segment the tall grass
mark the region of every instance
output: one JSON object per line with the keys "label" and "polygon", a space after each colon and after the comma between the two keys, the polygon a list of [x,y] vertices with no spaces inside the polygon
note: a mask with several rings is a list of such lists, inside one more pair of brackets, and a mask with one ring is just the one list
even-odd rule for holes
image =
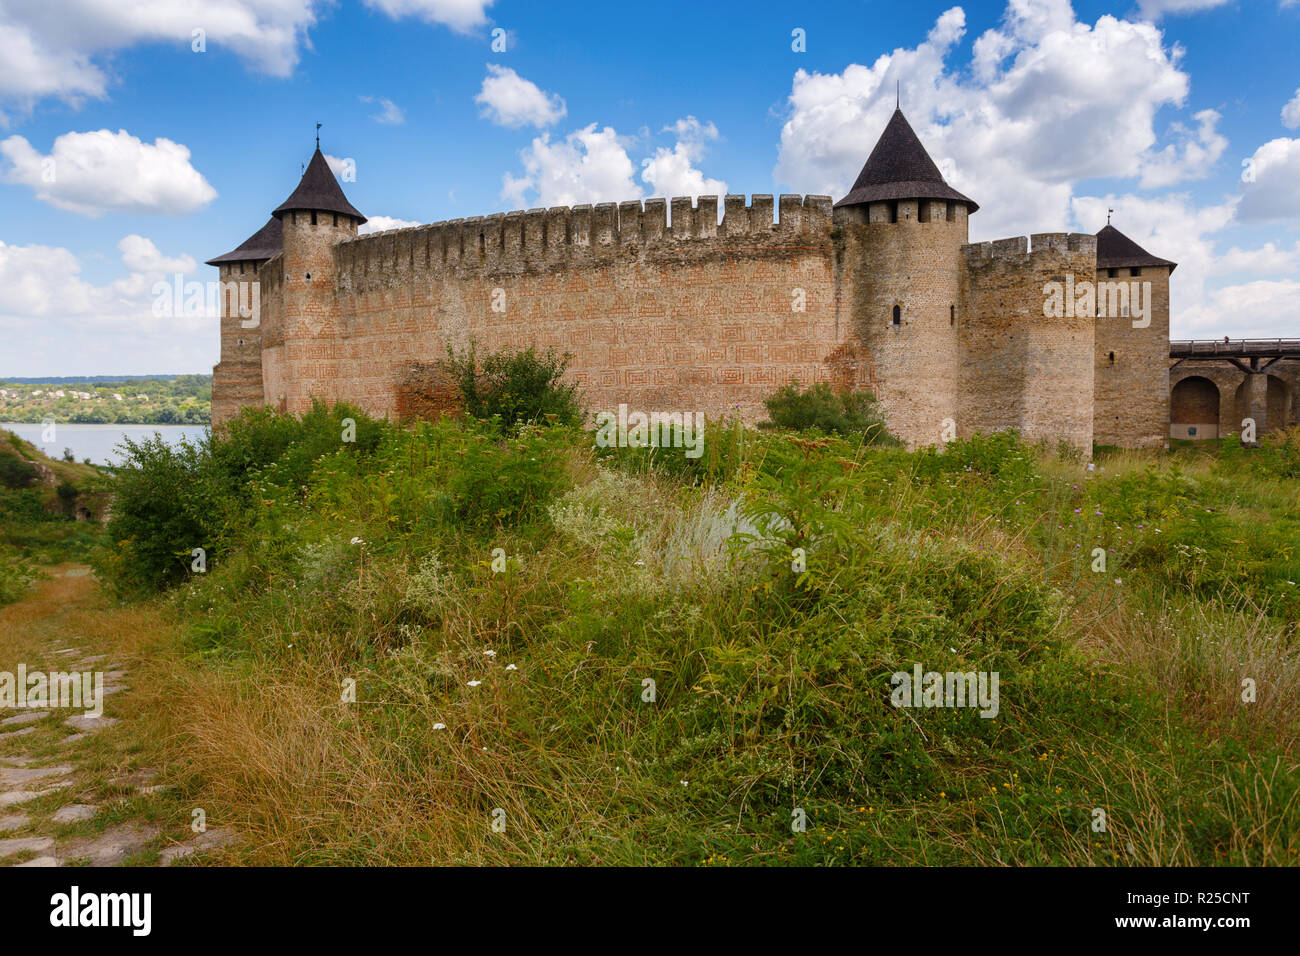
{"label": "tall grass", "polygon": [[[1294,863],[1300,839],[1295,767],[1297,665],[1292,562],[1277,538],[1300,521],[1294,500],[1248,456],[1128,455],[1085,463],[999,434],[951,444],[940,454],[871,447],[850,439],[723,429],[709,471],[636,449],[598,449],[576,428],[526,426],[504,433],[466,420],[403,429],[377,422],[365,453],[320,441],[341,413],[321,407],[307,423],[272,417],[194,466],[194,481],[210,481],[222,520],[208,574],[186,576],[168,598],[187,637],[157,650],[154,677],[171,706],[169,744],[185,788],[237,819],[249,863],[1139,864]],[[1000,673],[1002,698],[996,719],[962,708],[908,709],[890,705],[891,673],[923,668]],[[245,463],[238,483],[216,459]],[[1097,547],[1108,557],[1104,575],[1093,570]],[[1258,687],[1252,702],[1241,699],[1245,677]],[[1272,530],[1252,535],[1262,513]]]}

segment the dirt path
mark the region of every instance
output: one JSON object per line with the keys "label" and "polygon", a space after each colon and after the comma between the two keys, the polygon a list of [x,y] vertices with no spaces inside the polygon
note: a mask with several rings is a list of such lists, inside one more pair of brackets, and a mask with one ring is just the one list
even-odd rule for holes
{"label": "dirt path", "polygon": [[87,707],[17,706],[17,701],[0,700],[0,866],[124,865],[163,865],[230,843],[232,835],[226,830],[191,831],[190,815],[172,786],[158,781],[159,748],[144,728],[149,702],[132,693],[132,676],[141,646],[162,624],[155,609],[117,607],[104,599],[88,567],[65,565],[50,570],[25,599],[0,610],[0,681],[8,680],[12,695],[22,666],[29,675],[72,672],[102,675],[102,715],[86,716]]}

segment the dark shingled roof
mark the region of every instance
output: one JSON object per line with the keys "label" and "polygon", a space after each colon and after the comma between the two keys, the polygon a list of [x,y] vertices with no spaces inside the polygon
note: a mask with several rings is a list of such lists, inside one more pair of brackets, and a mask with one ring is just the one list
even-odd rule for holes
{"label": "dark shingled roof", "polygon": [[947,185],[939,171],[900,109],[896,109],[861,171],[850,193],[837,203],[836,207],[900,199],[939,199],[966,203],[971,214],[979,208],[974,201]]}
{"label": "dark shingled roof", "polygon": [[1097,242],[1097,268],[1141,267],[1146,266],[1168,266],[1171,273],[1178,264],[1152,255],[1114,227],[1108,224],[1096,234]]}
{"label": "dark shingled roof", "polygon": [[272,215],[278,218],[285,212],[315,210],[337,213],[355,218],[360,225],[367,219],[349,203],[328,165],[318,146],[297,187],[288,199],[273,211]]}
{"label": "dark shingled roof", "polygon": [[282,222],[273,216],[265,225],[234,250],[223,255],[207,260],[206,264],[215,265],[229,262],[262,261],[268,260],[282,251]]}

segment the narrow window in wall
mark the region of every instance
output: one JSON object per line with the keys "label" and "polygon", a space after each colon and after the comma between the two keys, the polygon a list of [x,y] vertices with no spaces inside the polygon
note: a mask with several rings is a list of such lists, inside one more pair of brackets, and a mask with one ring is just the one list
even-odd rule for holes
{"label": "narrow window in wall", "polygon": [[1114,365],[1115,359],[1115,353],[1116,352],[1112,351],[1108,353],[1109,362]]}
{"label": "narrow window in wall", "polygon": [[892,325],[897,326],[901,326],[901,306],[895,305],[892,312]]}
{"label": "narrow window in wall", "polygon": [[1129,273],[1130,277],[1137,277],[1141,275],[1141,267],[1133,267],[1129,269]]}
{"label": "narrow window in wall", "polygon": [[955,306],[950,304],[950,326],[955,326]]}
{"label": "narrow window in wall", "polygon": [[1118,275],[1118,268],[1107,268],[1107,274],[1108,278],[1116,278]]}
{"label": "narrow window in wall", "polygon": [[898,223],[898,205],[897,201],[891,201],[889,204],[889,223]]}
{"label": "narrow window in wall", "polygon": [[333,226],[336,227],[338,226],[338,215],[334,213],[333,218]]}
{"label": "narrow window in wall", "polygon": [[918,206],[918,222],[930,222],[930,201],[926,200],[920,200]]}
{"label": "narrow window in wall", "polygon": [[314,209],[311,212],[311,225],[317,225],[317,213]]}

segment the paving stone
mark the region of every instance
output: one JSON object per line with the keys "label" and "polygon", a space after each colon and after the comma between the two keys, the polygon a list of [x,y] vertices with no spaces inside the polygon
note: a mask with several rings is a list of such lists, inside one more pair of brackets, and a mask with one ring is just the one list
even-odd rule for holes
{"label": "paving stone", "polygon": [[186,857],[196,852],[218,849],[229,845],[239,840],[237,834],[230,830],[218,828],[209,830],[197,836],[194,840],[187,844],[168,847],[162,850],[160,854],[160,859],[163,865],[170,865],[174,860]]}
{"label": "paving stone", "polygon": [[0,725],[7,726],[16,726],[30,723],[41,720],[48,715],[48,711],[37,711],[33,710],[0,720]]}
{"label": "paving stone", "polygon": [[127,856],[140,851],[151,840],[157,836],[159,831],[157,827],[132,824],[124,824],[115,827],[94,838],[87,838],[71,841],[62,849],[61,854],[65,859],[89,858],[93,866],[116,866]]}
{"label": "paving stone", "polygon": [[21,729],[0,733],[0,739],[20,737],[34,732],[36,728],[34,727],[26,727]]}
{"label": "paving stone", "polygon": [[13,806],[30,801],[46,794],[54,792],[55,788],[36,791],[18,791],[0,792],[0,808],[4,807]]}
{"label": "paving stone", "polygon": [[82,714],[65,719],[64,725],[79,731],[94,731],[117,723],[118,719],[101,716],[97,717],[88,717]]}
{"label": "paving stone", "polygon": [[91,818],[97,813],[98,808],[92,805],[74,804],[61,808],[52,815],[53,822],[61,823],[80,822]]}
{"label": "paving stone", "polygon": [[0,833],[7,832],[18,829],[26,825],[30,822],[30,818],[22,814],[11,815],[0,817]]}
{"label": "paving stone", "polygon": [[61,766],[30,768],[0,768],[0,784],[20,785],[45,778],[64,775],[72,772],[74,768],[70,766],[60,765]]}
{"label": "paving stone", "polygon": [[50,856],[42,856],[20,864],[16,864],[13,868],[26,867],[57,867],[61,865],[59,861],[54,857]]}
{"label": "paving stone", "polygon": [[0,839],[0,858],[23,852],[33,852],[41,853],[54,849],[54,840],[49,837],[37,837]]}

